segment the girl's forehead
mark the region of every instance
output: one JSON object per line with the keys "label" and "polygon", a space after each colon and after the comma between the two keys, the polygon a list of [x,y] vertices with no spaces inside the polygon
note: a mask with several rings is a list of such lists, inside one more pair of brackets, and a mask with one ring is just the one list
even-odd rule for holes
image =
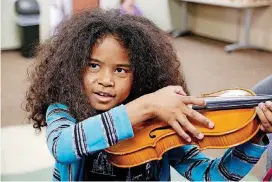
{"label": "girl's forehead", "polygon": [[126,48],[124,48],[124,47],[116,37],[112,36],[107,36],[100,40],[93,48],[91,52],[91,59],[96,60],[98,60],[102,62],[113,63],[111,64],[118,62],[119,64],[130,63],[129,58],[128,52]]}
{"label": "girl's forehead", "polygon": [[128,52],[127,48],[124,45],[124,44],[120,38],[116,35],[106,35],[102,37],[97,40],[93,47],[93,48],[97,48],[98,47],[103,48],[108,47],[113,48],[115,47],[125,52]]}
{"label": "girl's forehead", "polygon": [[117,44],[118,42],[121,46],[122,45],[122,41],[118,35],[116,34],[106,34],[96,40],[96,45],[98,45],[106,41],[113,40],[117,41]]}

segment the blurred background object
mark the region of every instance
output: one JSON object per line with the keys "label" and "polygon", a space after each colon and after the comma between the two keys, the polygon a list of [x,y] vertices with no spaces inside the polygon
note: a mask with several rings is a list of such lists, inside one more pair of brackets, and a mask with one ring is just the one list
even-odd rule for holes
{"label": "blurred background object", "polygon": [[[254,9],[251,16],[250,43],[264,51],[253,50],[255,49],[240,50],[228,55],[223,48],[231,43],[239,42],[244,35],[243,31],[245,27],[243,19],[244,15],[241,9],[197,3],[188,3],[186,17],[182,17],[181,0],[135,0],[135,4],[141,9],[142,15],[150,19],[159,27],[168,33],[185,28],[190,31],[190,36],[170,37],[181,61],[185,72],[188,85],[192,95],[198,95],[222,89],[236,87],[251,88],[259,81],[272,74],[272,6],[261,7]],[[32,181],[51,180],[53,160],[46,146],[44,130],[38,136],[26,118],[26,114],[21,107],[28,84],[27,79],[27,69],[36,59],[23,57],[20,50],[23,46],[20,37],[20,27],[17,22],[18,14],[15,10],[15,0],[1,0],[1,79],[2,83],[1,102],[1,137],[2,143],[1,154],[2,158],[1,165],[1,176],[3,180],[21,180]],[[100,7],[104,9],[115,8],[120,8],[120,0],[37,0],[40,12],[39,19],[39,41],[42,42],[54,34],[55,27],[66,17],[85,8]],[[245,180],[255,181],[262,179],[265,173],[266,153]],[[210,156],[215,157],[221,154],[226,150],[208,150],[204,152]],[[173,180],[184,180],[176,172],[172,170]],[[268,0],[236,0],[231,2],[262,1]],[[186,18],[187,26],[182,28],[182,18]],[[206,0],[215,2],[222,0]]]}
{"label": "blurred background object", "polygon": [[123,14],[129,14],[138,16],[142,16],[142,14],[143,14],[141,9],[136,4],[134,0],[120,0],[120,13]]}
{"label": "blurred background object", "polygon": [[69,16],[72,14],[72,1],[70,0],[54,0],[50,6],[50,30],[51,28],[50,34],[53,35],[55,30],[55,29],[63,19],[64,17]]}
{"label": "blurred background object", "polygon": [[73,12],[79,11],[86,8],[94,8],[99,7],[99,0],[73,0]]}
{"label": "blurred background object", "polygon": [[17,15],[17,23],[19,27],[20,35],[21,48],[21,52],[23,56],[28,58],[34,56],[34,48],[36,44],[39,44],[39,21],[40,9],[38,4],[36,0],[17,0],[15,3],[15,8]]}

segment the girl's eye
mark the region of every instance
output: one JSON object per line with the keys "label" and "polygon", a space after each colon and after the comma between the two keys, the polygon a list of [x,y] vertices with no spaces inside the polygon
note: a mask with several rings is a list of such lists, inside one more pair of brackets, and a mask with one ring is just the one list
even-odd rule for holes
{"label": "girl's eye", "polygon": [[90,63],[88,64],[90,68],[91,67],[93,69],[98,69],[99,67],[99,65],[94,63]]}
{"label": "girl's eye", "polygon": [[121,68],[117,68],[116,71],[118,73],[126,73],[127,71],[125,69]]}

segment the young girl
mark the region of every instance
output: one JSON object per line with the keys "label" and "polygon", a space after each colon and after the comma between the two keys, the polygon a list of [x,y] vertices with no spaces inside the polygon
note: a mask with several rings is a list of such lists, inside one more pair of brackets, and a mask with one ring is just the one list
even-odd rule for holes
{"label": "young girl", "polygon": [[[182,138],[190,142],[192,137],[202,139],[203,135],[188,120],[194,119],[204,124],[209,128],[213,128],[213,123],[199,113],[187,107],[188,104],[203,105],[205,100],[191,96],[187,96],[188,92],[183,75],[180,71],[180,65],[175,52],[166,34],[148,20],[142,17],[124,14],[114,10],[105,11],[97,9],[82,12],[63,22],[56,34],[40,47],[37,57],[37,66],[30,77],[31,83],[27,96],[27,108],[30,113],[29,118],[34,121],[34,128],[39,129],[45,125],[47,129],[46,136],[48,147],[56,161],[52,179],[57,181],[64,180],[101,180],[105,181],[116,180],[170,180],[170,165],[189,180],[240,180],[250,171],[260,158],[266,147],[259,144],[262,137],[255,137],[249,142],[228,150],[222,158],[210,159],[200,152],[197,146],[189,145],[173,149],[164,154],[163,159],[159,161],[152,161],[136,167],[124,169],[111,166],[103,149],[107,148],[123,140],[133,137],[132,125],[142,122],[147,122],[151,119],[160,119],[170,124]],[[261,112],[266,119],[262,120],[266,131],[272,131],[271,102],[266,102],[265,112]]]}

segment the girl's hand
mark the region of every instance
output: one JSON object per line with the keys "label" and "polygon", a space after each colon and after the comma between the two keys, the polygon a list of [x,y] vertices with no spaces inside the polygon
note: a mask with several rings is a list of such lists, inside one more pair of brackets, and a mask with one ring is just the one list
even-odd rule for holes
{"label": "girl's hand", "polygon": [[256,108],[257,114],[261,122],[260,130],[266,133],[272,133],[272,103],[271,101],[267,101],[264,103],[260,103]]}
{"label": "girl's hand", "polygon": [[156,118],[160,119],[166,122],[183,138],[189,142],[191,142],[191,138],[186,132],[192,133],[196,138],[201,139],[205,136],[197,130],[190,122],[187,118],[188,117],[206,125],[206,126],[213,129],[214,124],[207,118],[202,115],[198,112],[186,106],[190,104],[202,106],[205,105],[204,99],[198,98],[191,96],[186,96],[181,86],[168,86],[157,91],[149,95],[150,102],[153,103],[153,112]]}

